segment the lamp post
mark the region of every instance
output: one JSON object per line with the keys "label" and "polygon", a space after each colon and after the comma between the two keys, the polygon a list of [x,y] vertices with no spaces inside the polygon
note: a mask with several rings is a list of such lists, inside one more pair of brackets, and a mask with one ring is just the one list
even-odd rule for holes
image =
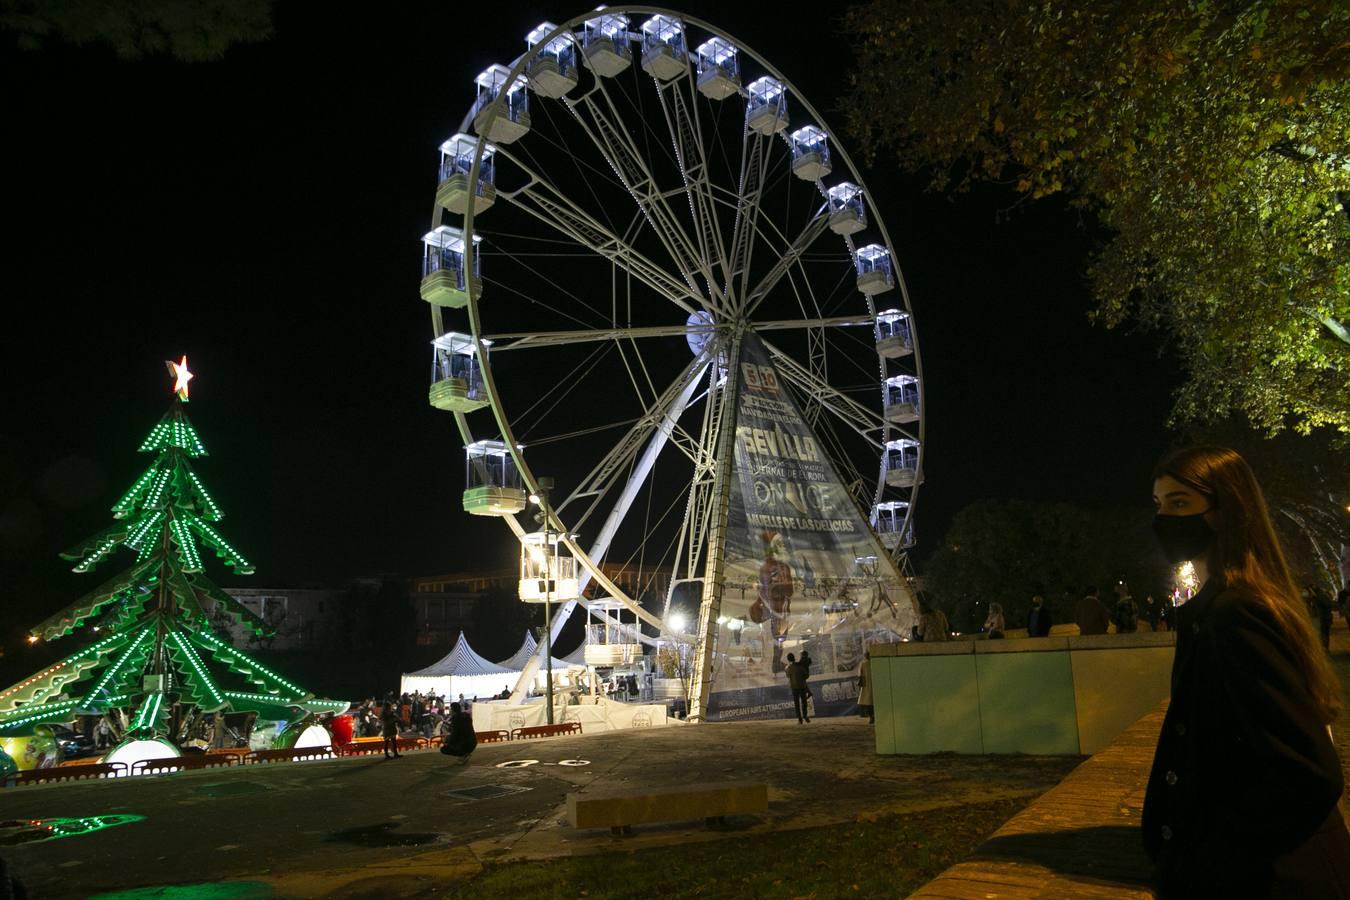
{"label": "lamp post", "polygon": [[541,476],[538,480],[538,493],[529,498],[540,506],[540,512],[536,518],[542,517],[542,523],[544,527],[544,540],[542,550],[544,560],[545,592],[544,600],[545,614],[544,646],[546,679],[546,724],[554,724],[554,709],[551,645],[551,612],[553,580],[554,571],[550,554],[551,534],[551,519],[549,507],[549,492],[553,487],[553,478]]}

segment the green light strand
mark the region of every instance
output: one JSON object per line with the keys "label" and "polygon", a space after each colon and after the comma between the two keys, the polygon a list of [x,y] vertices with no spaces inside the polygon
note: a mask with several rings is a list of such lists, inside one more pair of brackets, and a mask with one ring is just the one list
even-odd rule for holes
{"label": "green light strand", "polygon": [[53,704],[46,704],[30,714],[30,707],[25,707],[22,711],[25,715],[18,718],[12,718],[0,713],[0,728],[8,729],[49,719],[58,714],[73,710],[78,702],[72,700]]}
{"label": "green light strand", "polygon": [[189,573],[202,572],[202,562],[199,555],[189,526],[176,517],[170,521],[170,527],[178,548],[179,558],[183,564],[183,571]]}
{"label": "green light strand", "polygon": [[105,690],[109,682],[116,676],[119,671],[133,656],[150,635],[149,629],[140,632],[120,657],[106,670],[89,695],[96,698]]}
{"label": "green light strand", "polygon": [[218,521],[224,517],[224,513],[206,489],[196,474],[185,463],[180,463],[180,470],[190,480],[197,498],[205,509],[204,519],[211,521]]}
{"label": "green light strand", "polygon": [[171,634],[171,638],[181,651],[184,658],[197,677],[199,684],[207,690],[217,707],[225,705],[225,700],[200,658],[183,638],[180,632],[175,630]]}
{"label": "green light strand", "polygon": [[120,519],[129,515],[134,511],[137,499],[146,489],[154,477],[157,470],[157,464],[148,468],[137,480],[133,485],[117,502],[112,508],[114,517]]}
{"label": "green light strand", "polygon": [[164,695],[160,692],[155,692],[148,695],[141,705],[129,730],[135,732],[149,729],[153,730],[154,724],[158,718],[163,704]]}
{"label": "green light strand", "polygon": [[290,697],[279,695],[257,694],[238,692],[226,692],[226,696],[232,701],[232,706],[238,711],[245,711],[249,705],[264,705],[276,707],[293,706],[299,706],[302,697]]}
{"label": "green light strand", "polygon": [[154,481],[144,500],[144,507],[149,508],[155,508],[159,506],[164,493],[170,482],[172,472],[167,468],[162,468],[158,471]]}
{"label": "green light strand", "polygon": [[194,517],[191,522],[193,528],[201,534],[204,540],[216,550],[218,556],[225,559],[228,565],[236,569],[239,574],[251,574],[254,569],[251,563],[229,544],[217,530],[209,524],[199,519]]}
{"label": "green light strand", "polygon": [[293,692],[296,697],[305,696],[307,692],[283,678],[247,655],[226,644],[211,634],[204,632],[196,632],[196,638],[211,645],[213,653],[218,656],[223,654],[234,661],[241,661],[246,665],[239,667],[253,683],[265,685],[263,681],[252,677],[254,673],[259,673]]}
{"label": "green light strand", "polygon": [[116,537],[106,538],[72,568],[72,572],[81,574],[86,573],[118,546],[120,542]]}
{"label": "green light strand", "polygon": [[153,513],[142,520],[126,539],[127,546],[134,550],[141,551],[143,542],[150,533],[159,527],[164,518],[165,513],[161,510]]}
{"label": "green light strand", "polygon": [[170,426],[168,421],[162,419],[159,423],[156,424],[149,435],[138,449],[138,452],[155,452],[162,448],[164,444],[164,438],[168,434]]}

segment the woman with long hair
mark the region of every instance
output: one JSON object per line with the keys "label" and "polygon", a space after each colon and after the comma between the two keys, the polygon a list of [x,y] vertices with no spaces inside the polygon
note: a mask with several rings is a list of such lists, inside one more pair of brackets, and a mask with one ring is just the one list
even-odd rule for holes
{"label": "woman with long hair", "polygon": [[1201,446],[1176,451],[1161,461],[1154,472],[1155,533],[1170,563],[1192,562],[1202,589],[1175,613],[1176,644],[1170,703],[1161,731],[1143,806],[1143,835],[1165,897],[1350,897],[1350,838],[1337,806],[1344,787],[1341,766],[1328,729],[1340,712],[1340,689],[1276,539],[1261,490],[1248,464],[1232,449]]}

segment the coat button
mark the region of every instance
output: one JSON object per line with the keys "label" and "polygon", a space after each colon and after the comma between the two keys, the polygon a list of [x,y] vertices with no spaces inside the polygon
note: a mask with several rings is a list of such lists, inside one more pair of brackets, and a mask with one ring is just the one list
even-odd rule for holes
{"label": "coat button", "polygon": [[1178,777],[1175,771],[1170,770],[1166,772],[1165,777],[1166,783],[1170,786],[1176,785],[1178,781]]}
{"label": "coat button", "polygon": [[1184,722],[1177,722],[1175,725],[1175,733],[1179,736],[1184,736],[1186,733],[1186,726]]}
{"label": "coat button", "polygon": [[1199,623],[1192,624],[1192,634],[1199,634],[1201,629]]}
{"label": "coat button", "polygon": [[1173,832],[1170,826],[1164,826],[1160,829],[1161,837],[1165,840],[1172,840]]}

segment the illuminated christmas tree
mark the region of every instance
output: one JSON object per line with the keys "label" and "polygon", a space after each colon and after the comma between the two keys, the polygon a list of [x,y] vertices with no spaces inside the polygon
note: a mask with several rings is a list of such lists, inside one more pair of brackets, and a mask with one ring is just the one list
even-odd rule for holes
{"label": "illuminated christmas tree", "polygon": [[[37,726],[70,722],[79,714],[125,713],[126,737],[137,740],[169,739],[170,715],[176,703],[183,714],[254,711],[264,718],[293,721],[315,714],[345,710],[347,703],[319,699],[234,647],[214,630],[211,621],[226,615],[258,634],[267,634],[268,626],[203,574],[202,547],[208,548],[236,574],[251,574],[255,569],[216,529],[224,514],[190,465],[207,453],[185,410],[190,374],[186,358],[166,364],[175,380],[173,405],[138,449],[156,458],[112,508],[114,525],[61,554],[75,563],[74,572],[87,573],[125,547],[137,556],[133,564],[31,630],[29,642],[50,641],[87,629],[95,639],[82,649],[0,693],[0,736],[31,734]],[[217,675],[221,672],[249,688],[245,691],[224,690]]]}

